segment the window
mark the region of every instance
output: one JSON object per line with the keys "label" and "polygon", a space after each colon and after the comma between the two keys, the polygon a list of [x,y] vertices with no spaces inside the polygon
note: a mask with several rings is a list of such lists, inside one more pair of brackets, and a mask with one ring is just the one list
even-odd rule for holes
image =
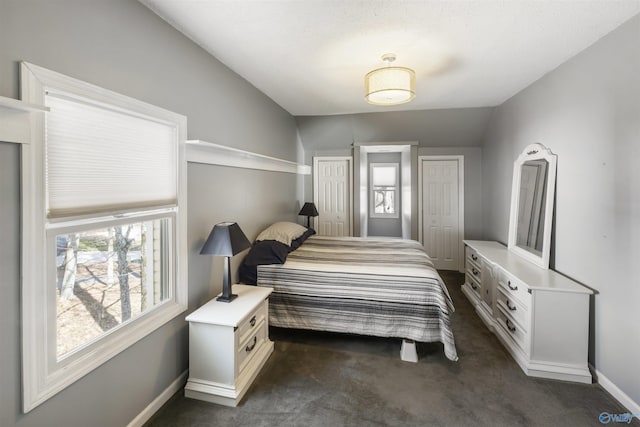
{"label": "window", "polygon": [[179,314],[186,310],[186,270],[185,164],[184,149],[187,120],[182,116],[24,62],[21,71],[23,93],[28,102],[49,106],[50,112],[37,122],[31,143],[23,147],[23,368],[24,412],[30,410]]}
{"label": "window", "polygon": [[50,237],[55,239],[56,251],[56,358],[60,360],[110,331],[156,307],[170,297],[168,268],[171,263],[168,253],[168,243],[166,239],[171,222],[168,218],[154,220],[130,222],[83,231],[73,226],[67,231],[57,227],[51,230]]}
{"label": "window", "polygon": [[399,171],[397,163],[370,163],[370,180],[371,184],[370,199],[370,217],[375,218],[399,218],[398,208],[399,188]]}

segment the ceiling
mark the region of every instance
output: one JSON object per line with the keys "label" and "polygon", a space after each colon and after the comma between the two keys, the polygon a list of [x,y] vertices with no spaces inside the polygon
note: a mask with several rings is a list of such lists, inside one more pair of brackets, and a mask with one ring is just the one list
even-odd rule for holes
{"label": "ceiling", "polygon": [[[139,0],[146,6],[295,116],[340,114],[397,110],[412,110],[494,106],[500,104],[636,14],[640,13],[640,0],[358,0]],[[367,104],[364,98],[363,80],[366,73],[383,65],[381,55],[394,52],[398,57],[394,65],[413,68],[416,73],[416,97],[411,103],[393,107],[380,107]]]}

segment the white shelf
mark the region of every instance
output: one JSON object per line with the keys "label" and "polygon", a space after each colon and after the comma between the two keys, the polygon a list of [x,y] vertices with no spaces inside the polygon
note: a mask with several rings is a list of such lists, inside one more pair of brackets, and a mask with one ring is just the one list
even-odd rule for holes
{"label": "white shelf", "polygon": [[0,106],[5,108],[19,111],[30,112],[47,112],[51,109],[47,108],[49,107],[29,103],[11,98],[0,96]]}
{"label": "white shelf", "polygon": [[30,143],[32,119],[35,113],[43,113],[49,111],[48,107],[29,103],[11,98],[0,96],[0,141],[11,143],[26,144]]}
{"label": "white shelf", "polygon": [[215,165],[280,172],[291,173],[305,175],[311,175],[311,167],[293,162],[238,149],[222,145],[199,140],[189,140],[187,143],[187,161],[191,162]]}

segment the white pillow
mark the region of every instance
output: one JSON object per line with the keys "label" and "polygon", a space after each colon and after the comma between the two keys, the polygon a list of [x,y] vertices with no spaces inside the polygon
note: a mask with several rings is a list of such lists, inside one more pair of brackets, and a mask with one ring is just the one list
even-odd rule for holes
{"label": "white pillow", "polygon": [[271,240],[275,240],[291,247],[292,240],[296,239],[306,232],[307,228],[299,224],[291,222],[278,222],[273,224],[261,232],[256,239],[256,241]]}

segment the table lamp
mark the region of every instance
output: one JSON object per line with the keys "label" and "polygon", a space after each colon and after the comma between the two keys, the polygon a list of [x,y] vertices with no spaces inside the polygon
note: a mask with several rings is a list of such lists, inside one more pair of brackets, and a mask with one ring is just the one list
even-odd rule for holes
{"label": "table lamp", "polygon": [[310,226],[310,217],[317,217],[319,214],[314,203],[312,202],[305,202],[303,206],[298,215],[303,216],[307,216],[307,228],[311,227]]}
{"label": "table lamp", "polygon": [[230,302],[238,296],[232,293],[231,281],[230,258],[240,252],[250,247],[251,245],[247,238],[240,228],[238,224],[234,222],[222,222],[214,226],[207,240],[199,253],[225,257],[224,266],[223,287],[222,294],[216,300],[222,302]]}

